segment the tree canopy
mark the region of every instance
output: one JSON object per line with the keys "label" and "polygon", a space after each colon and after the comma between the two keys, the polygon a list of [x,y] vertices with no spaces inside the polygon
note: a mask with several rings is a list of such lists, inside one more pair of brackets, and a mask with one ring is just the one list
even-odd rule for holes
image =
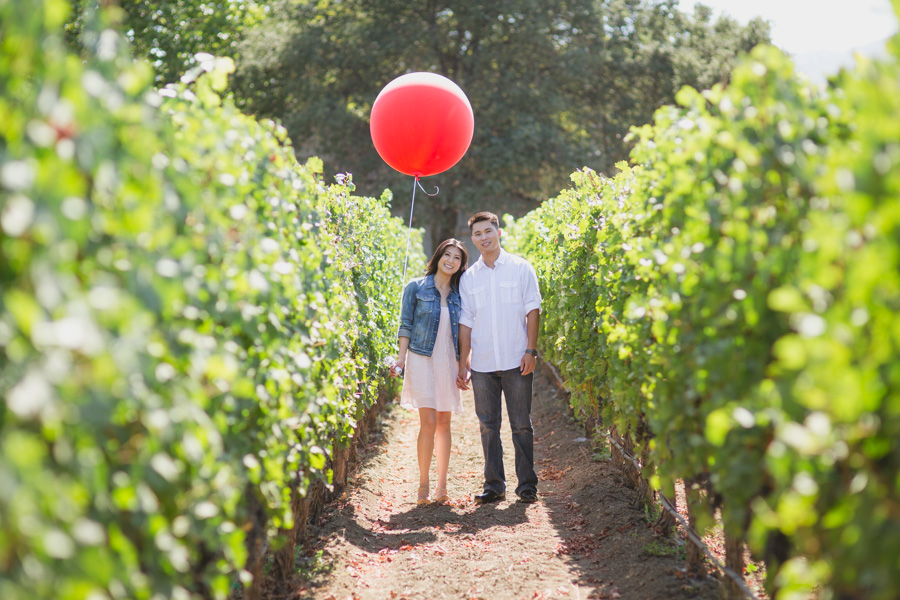
{"label": "tree canopy", "polygon": [[385,84],[405,72],[435,71],[455,81],[469,96],[475,115],[475,135],[469,152],[452,170],[430,179],[442,189],[415,221],[443,240],[459,231],[469,211],[487,208],[521,214],[563,189],[571,172],[586,165],[604,172],[627,156],[626,134],[631,126],[648,122],[657,108],[672,101],[683,84],[703,88],[726,79],[736,58],[759,43],[769,41],[769,24],[757,19],[744,27],[726,17],[713,22],[709,8],[699,7],[692,16],[676,10],[676,0],[463,0],[415,2],[396,0],[296,0],[275,5],[264,26],[247,31],[240,46],[235,94],[246,110],[283,121],[301,155],[321,155],[329,172],[352,172],[362,194],[377,194],[387,186],[396,194],[395,208],[405,208],[411,182],[382,163],[369,140],[368,117],[374,99]]}
{"label": "tree canopy", "polygon": [[[135,56],[148,58],[154,64],[157,85],[177,82],[187,69],[195,64],[195,54],[202,53],[232,57],[244,30],[261,22],[265,16],[268,3],[264,0],[118,0],[118,18],[123,32],[129,37]],[[74,17],[67,26],[69,42],[75,43],[81,30],[86,11],[99,3],[109,9],[110,2],[99,0],[72,0]]]}
{"label": "tree canopy", "polygon": [[[155,67],[157,85],[177,81],[199,52],[233,57],[238,65],[232,93],[243,110],[284,122],[301,159],[315,155],[324,158],[326,173],[351,172],[361,194],[378,195],[385,187],[395,191],[394,211],[406,211],[412,183],[382,163],[370,141],[368,118],[373,101],[383,86],[403,73],[429,70],[449,77],[467,93],[476,116],[475,136],[467,155],[450,171],[425,181],[442,189],[414,221],[438,240],[461,232],[469,212],[482,208],[522,215],[567,185],[569,174],[585,165],[605,173],[627,156],[629,127],[649,122],[657,107],[674,102],[675,94],[684,84],[703,89],[726,80],[738,55],[769,39],[769,24],[756,19],[744,27],[729,18],[713,20],[710,9],[699,5],[691,16],[677,10],[677,0],[465,0],[410,2],[394,0],[139,0],[121,3],[121,24],[138,56],[147,56]],[[87,7],[99,0],[73,0],[75,16],[69,26],[70,40],[75,40]]]}

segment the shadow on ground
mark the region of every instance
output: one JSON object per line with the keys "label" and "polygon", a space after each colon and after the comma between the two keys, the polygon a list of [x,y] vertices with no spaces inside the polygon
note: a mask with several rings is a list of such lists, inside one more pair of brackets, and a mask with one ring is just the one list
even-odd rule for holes
{"label": "shadow on ground", "polygon": [[559,552],[571,566],[582,584],[592,588],[592,598],[718,598],[718,580],[709,576],[691,577],[685,568],[684,549],[671,539],[662,538],[649,526],[653,520],[640,505],[637,493],[628,487],[626,478],[608,459],[606,449],[585,439],[585,433],[570,415],[565,395],[548,376],[546,370],[535,381],[535,404],[532,416],[536,432],[540,432],[535,451],[541,491],[553,525],[564,540]]}
{"label": "shadow on ground", "polygon": [[[539,503],[519,504],[510,492],[506,501],[484,506],[475,505],[471,497],[481,489],[483,463],[479,433],[470,393],[463,395],[464,412],[454,417],[449,505],[416,506],[414,498],[418,477],[415,461],[416,415],[391,404],[354,469],[346,494],[329,506],[311,530],[313,537],[298,558],[299,577],[288,587],[273,591],[267,598],[304,598],[320,600],[486,599],[499,600],[567,598],[710,599],[718,597],[718,581],[713,577],[691,578],[684,569],[683,551],[672,541],[658,537],[622,476],[609,461],[597,456],[570,414],[565,396],[543,372],[535,377],[534,421],[536,470],[539,476]],[[515,474],[508,425],[503,426],[506,474]]]}

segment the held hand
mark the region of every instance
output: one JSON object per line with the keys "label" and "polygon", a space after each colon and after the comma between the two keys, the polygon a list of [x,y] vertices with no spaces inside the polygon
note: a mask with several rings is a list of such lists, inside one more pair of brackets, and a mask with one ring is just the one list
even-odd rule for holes
{"label": "held hand", "polygon": [[527,375],[531,373],[535,370],[536,362],[536,358],[529,353],[525,353],[522,358],[520,362],[520,369],[522,376]]}
{"label": "held hand", "polygon": [[398,377],[402,375],[405,368],[405,361],[397,360],[389,370],[389,375],[392,377]]}
{"label": "held hand", "polygon": [[459,368],[457,379],[456,380],[456,384],[459,389],[464,391],[468,390],[468,383],[470,379],[470,372],[464,365]]}

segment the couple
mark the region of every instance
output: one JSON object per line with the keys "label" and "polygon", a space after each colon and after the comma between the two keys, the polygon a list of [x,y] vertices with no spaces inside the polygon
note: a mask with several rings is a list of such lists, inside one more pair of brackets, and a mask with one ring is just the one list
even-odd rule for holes
{"label": "couple", "polygon": [[[515,491],[521,502],[531,503],[537,501],[537,476],[534,470],[532,425],[530,416],[541,298],[535,271],[527,261],[504,251],[500,244],[501,232],[497,215],[481,211],[468,220],[472,240],[482,257],[467,270],[468,254],[462,243],[452,238],[441,243],[427,265],[426,276],[412,281],[404,288],[398,337],[399,352],[395,367],[405,372],[400,406],[418,410],[420,418],[417,450],[420,475],[417,504],[447,503],[447,476],[451,446],[450,416],[462,410],[460,392],[472,384],[485,461],[483,492],[474,497],[477,505],[505,500],[506,485],[500,434],[501,420],[501,392],[505,395],[514,448],[518,485]],[[430,489],[429,472],[433,451],[436,455],[438,480],[433,499],[429,499]]]}

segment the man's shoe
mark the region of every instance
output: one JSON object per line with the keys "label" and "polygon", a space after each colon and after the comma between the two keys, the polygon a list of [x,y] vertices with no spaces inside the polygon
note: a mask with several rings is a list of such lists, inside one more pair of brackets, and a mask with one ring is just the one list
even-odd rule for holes
{"label": "man's shoe", "polygon": [[526,503],[533,503],[537,501],[537,495],[536,491],[528,489],[523,491],[519,496],[519,502]]}
{"label": "man's shoe", "polygon": [[487,490],[481,494],[475,495],[474,500],[476,504],[486,504],[504,500],[506,499],[505,493],[499,494],[491,490]]}

